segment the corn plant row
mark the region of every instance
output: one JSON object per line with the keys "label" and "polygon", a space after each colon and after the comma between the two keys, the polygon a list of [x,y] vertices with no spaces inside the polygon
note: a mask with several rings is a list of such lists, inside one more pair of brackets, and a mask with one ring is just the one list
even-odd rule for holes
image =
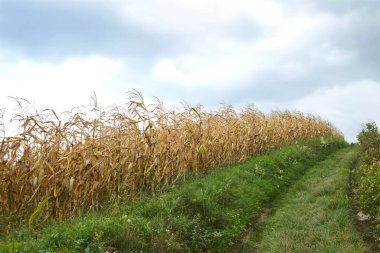
{"label": "corn plant row", "polygon": [[294,142],[317,137],[341,135],[329,122],[316,117],[298,112],[278,111],[266,115],[250,106],[238,112],[232,106],[222,106],[218,111],[204,111],[201,106],[192,107],[187,105],[180,109],[169,110],[164,108],[161,103],[148,105],[144,102],[141,94],[135,91],[130,93],[127,104],[105,109],[95,105],[90,114],[77,110],[65,113],[64,120],[52,110],[17,115],[14,119],[20,121],[21,133],[11,137],[0,137],[0,216],[25,218],[34,216],[37,211],[45,210],[43,219],[68,217],[83,210],[97,209],[102,203],[111,203],[123,198],[131,197],[142,191],[153,191],[184,179],[188,173],[201,174],[214,167],[243,161],[259,153]]}

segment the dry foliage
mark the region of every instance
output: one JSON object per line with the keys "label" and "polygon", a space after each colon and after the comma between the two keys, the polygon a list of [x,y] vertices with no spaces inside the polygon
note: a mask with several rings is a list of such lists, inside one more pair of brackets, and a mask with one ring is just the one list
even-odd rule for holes
{"label": "dry foliage", "polygon": [[142,191],[153,191],[159,187],[169,185],[185,177],[188,172],[200,174],[215,166],[243,161],[258,153],[301,140],[322,136],[328,136],[340,134],[331,124],[319,118],[297,112],[274,112],[267,116],[252,107],[247,107],[239,113],[230,106],[224,106],[216,112],[204,112],[201,107],[184,106],[181,110],[165,110],[160,102],[154,105],[146,105],[140,93],[133,91],[130,95],[127,105],[123,107],[114,107],[106,110],[94,104],[91,117],[77,109],[65,114],[64,124],[52,109],[38,113],[17,115],[13,120],[19,120],[23,132],[13,137],[0,137],[0,216],[25,217],[35,213],[45,205],[45,218],[53,217],[58,218],[76,213],[82,209],[95,209],[105,201],[115,202],[121,197],[127,197]]}

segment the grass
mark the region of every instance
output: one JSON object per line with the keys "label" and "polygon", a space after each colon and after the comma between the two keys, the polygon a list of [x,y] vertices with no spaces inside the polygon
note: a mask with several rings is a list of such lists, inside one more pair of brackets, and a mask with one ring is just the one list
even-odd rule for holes
{"label": "grass", "polygon": [[360,236],[353,225],[353,216],[350,205],[350,201],[347,192],[349,186],[348,181],[349,169],[350,165],[357,155],[358,151],[356,147],[349,147],[339,151],[306,172],[304,177],[294,184],[282,199],[278,201],[272,214],[261,226],[262,231],[260,236],[256,236],[241,246],[240,252],[290,252],[294,253],[317,252],[350,252],[354,253],[369,252],[369,250],[363,242]]}
{"label": "grass", "polygon": [[32,234],[26,230],[18,229],[9,237],[4,239],[0,247],[3,251],[16,252],[166,252],[224,252],[231,248],[246,232],[247,227],[259,218],[265,206],[296,180],[311,166],[322,160],[339,148],[345,145],[341,138],[323,140],[319,139],[305,143],[301,143],[285,147],[267,154],[254,158],[243,164],[211,171],[201,179],[196,179],[175,187],[171,191],[153,196],[146,196],[131,204],[121,204],[91,215],[58,224],[52,224],[36,231]]}

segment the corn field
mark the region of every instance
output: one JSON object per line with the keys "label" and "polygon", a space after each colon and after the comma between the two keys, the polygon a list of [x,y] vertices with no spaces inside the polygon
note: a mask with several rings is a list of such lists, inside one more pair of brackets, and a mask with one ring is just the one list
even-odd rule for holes
{"label": "corn field", "polygon": [[79,212],[84,209],[89,210],[98,208],[100,204],[116,202],[120,197],[127,198],[143,191],[153,191],[185,179],[187,173],[202,174],[214,167],[243,161],[258,153],[301,140],[324,136],[341,135],[330,123],[316,117],[298,112],[278,111],[266,115],[250,106],[238,112],[232,106],[222,106],[218,111],[206,112],[200,106],[194,107],[186,105],[181,109],[166,110],[159,101],[152,105],[145,104],[140,93],[132,91],[125,107],[117,106],[105,109],[94,104],[91,117],[77,109],[66,113],[64,121],[52,110],[27,114],[16,115],[14,120],[18,120],[21,128],[21,133],[11,137],[0,137],[0,217],[28,217],[43,205],[45,218],[63,218]]}

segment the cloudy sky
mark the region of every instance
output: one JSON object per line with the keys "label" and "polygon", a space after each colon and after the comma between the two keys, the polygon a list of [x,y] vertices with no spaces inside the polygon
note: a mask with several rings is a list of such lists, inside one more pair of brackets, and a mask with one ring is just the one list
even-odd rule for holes
{"label": "cloudy sky", "polygon": [[38,109],[51,108],[61,111],[77,106],[89,104],[94,90],[103,105],[122,104],[126,101],[125,92],[135,88],[142,92],[148,101],[154,96],[160,97],[167,106],[176,105],[185,100],[191,104],[201,104],[210,109],[217,108],[221,102],[231,104],[238,108],[246,104],[253,104],[266,113],[274,109],[295,109],[318,115],[331,121],[345,134],[347,140],[353,141],[362,124],[368,121],[380,122],[380,0],[208,0],[141,0],[137,1],[63,0],[0,0],[0,107],[11,113],[14,104],[8,96],[28,98]]}

